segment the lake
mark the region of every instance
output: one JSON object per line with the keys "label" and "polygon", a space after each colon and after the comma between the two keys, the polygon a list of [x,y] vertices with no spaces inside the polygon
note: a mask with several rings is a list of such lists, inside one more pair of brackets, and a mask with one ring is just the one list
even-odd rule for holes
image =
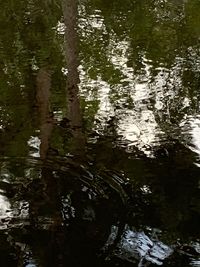
{"label": "lake", "polygon": [[43,0],[0,1],[1,12],[0,25],[0,211],[0,266],[5,267],[31,267],[100,266],[145,267],[149,266],[178,267],[200,267],[200,42],[200,0]]}

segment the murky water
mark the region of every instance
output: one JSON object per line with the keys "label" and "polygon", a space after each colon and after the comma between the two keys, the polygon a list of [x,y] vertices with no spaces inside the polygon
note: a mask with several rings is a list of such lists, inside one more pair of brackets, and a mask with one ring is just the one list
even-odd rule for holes
{"label": "murky water", "polygon": [[162,265],[173,267],[200,266],[200,89],[200,0],[146,0],[74,1],[70,0],[56,1],[21,1],[0,1],[1,12],[0,25],[0,164],[0,266],[10,267],[77,266],[136,266],[141,267]]}

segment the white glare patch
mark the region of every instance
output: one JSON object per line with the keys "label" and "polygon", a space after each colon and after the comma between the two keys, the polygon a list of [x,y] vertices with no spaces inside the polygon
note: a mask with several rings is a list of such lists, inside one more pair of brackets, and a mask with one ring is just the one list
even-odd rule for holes
{"label": "white glare patch", "polygon": [[194,127],[192,130],[192,140],[195,147],[199,155],[200,155],[200,127],[198,126],[199,127]]}
{"label": "white glare patch", "polygon": [[11,206],[7,198],[7,197],[0,195],[0,218],[3,218],[8,216],[8,210],[10,210]]}
{"label": "white glare patch", "polygon": [[143,232],[137,232],[130,229],[128,225],[127,224],[126,228],[118,245],[119,251],[116,256],[129,261],[130,262],[134,262],[134,258],[139,260],[139,262],[138,266],[147,266],[143,264],[145,260],[149,263],[152,263],[156,265],[162,265],[164,260],[170,256],[173,252],[171,248],[160,241],[158,240],[152,240]]}
{"label": "white glare patch", "polygon": [[68,72],[67,68],[62,67],[61,72],[66,76],[67,76]]}
{"label": "white glare patch", "polygon": [[[91,15],[90,17],[90,21],[91,25],[93,28],[102,29],[102,28],[104,25],[104,21],[100,14],[94,14],[96,15]],[[98,12],[97,10],[96,12]]]}
{"label": "white glare patch", "polygon": [[195,260],[193,258],[190,264],[190,266],[195,267],[200,267],[200,260]]}
{"label": "white glare patch", "polygon": [[99,10],[95,10],[93,15],[87,16],[84,10],[85,9],[82,5],[81,11],[80,9],[80,14],[81,18],[79,20],[79,25],[78,23],[79,28],[83,30],[82,33],[83,36],[93,33],[95,30],[104,31],[105,33],[106,29],[104,23],[104,19],[102,15],[101,17],[101,11]]}
{"label": "white glare patch", "polygon": [[54,115],[54,119],[59,122],[63,119],[63,112],[59,110],[58,111],[54,111],[53,113]]}
{"label": "white glare patch", "polygon": [[188,107],[190,106],[190,102],[189,98],[185,97],[183,101],[183,108]]}
{"label": "white glare patch", "polygon": [[155,104],[155,108],[158,110],[162,110],[164,106],[163,102],[159,100],[157,100]]}
{"label": "white glare patch", "polygon": [[59,33],[57,34],[64,35],[65,31],[65,24],[59,21],[58,22],[58,23],[56,27],[56,31]]}
{"label": "white glare patch", "polygon": [[151,191],[149,187],[150,186],[144,185],[140,188],[143,193],[147,194],[151,193]]}
{"label": "white glare patch", "polygon": [[149,92],[150,92],[149,88],[148,88],[146,83],[137,83],[136,85],[135,83],[135,88],[134,101],[141,101],[149,98]]}
{"label": "white glare patch", "polygon": [[40,155],[40,150],[39,152],[40,144],[41,143],[39,138],[36,136],[31,136],[27,143],[28,143],[29,147],[33,149],[33,151],[30,151],[30,156],[37,157],[41,156]]}
{"label": "white glare patch", "polygon": [[122,118],[122,119],[119,123],[119,134],[124,136],[125,139],[129,141],[133,142],[137,141],[141,133],[140,130],[136,124],[134,124],[134,117],[130,116],[129,117],[127,113],[126,117]]}
{"label": "white glare patch", "polygon": [[188,116],[184,121],[180,123],[180,127],[182,128],[182,132],[186,142],[189,149],[198,155],[198,159],[197,157],[198,162],[195,162],[195,165],[199,167],[200,166],[199,162],[200,158],[200,116],[198,115],[196,116]]}

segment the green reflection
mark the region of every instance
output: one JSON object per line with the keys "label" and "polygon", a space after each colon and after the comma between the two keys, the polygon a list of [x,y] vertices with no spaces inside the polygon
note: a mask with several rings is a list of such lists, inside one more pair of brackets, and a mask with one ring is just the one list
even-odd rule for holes
{"label": "green reflection", "polygon": [[[82,258],[84,263],[94,263],[104,267],[104,260],[97,258],[110,233],[111,226],[118,226],[122,232],[126,224],[138,231],[145,231],[153,238],[154,230],[159,232],[156,238],[171,246],[186,245],[192,248],[194,242],[199,242],[200,202],[199,198],[200,120],[199,112],[200,58],[200,2],[196,0],[143,1],[119,0],[105,0],[79,1],[78,12],[74,18],[78,25],[72,26],[76,42],[71,38],[68,29],[65,31],[63,12],[60,1],[21,1],[1,1],[0,36],[0,130],[1,173],[0,189],[3,216],[1,217],[2,231],[1,255],[6,251],[2,266],[17,266],[28,255],[29,263],[35,262],[40,266],[56,266],[60,260],[65,267],[69,262],[79,267]],[[189,266],[183,257],[190,258],[178,247],[175,256],[163,266]],[[75,147],[79,152],[84,150],[80,163],[75,156]],[[47,97],[41,96],[38,104],[38,91],[47,89]],[[21,218],[21,209],[27,213],[27,218]],[[84,251],[78,260],[77,248]],[[70,90],[66,86],[66,79],[71,85]],[[71,65],[70,54],[75,63]],[[122,263],[118,258],[116,265]],[[42,235],[44,242],[39,243]],[[129,266],[126,260],[123,266]],[[110,266],[116,262],[111,260]]]}

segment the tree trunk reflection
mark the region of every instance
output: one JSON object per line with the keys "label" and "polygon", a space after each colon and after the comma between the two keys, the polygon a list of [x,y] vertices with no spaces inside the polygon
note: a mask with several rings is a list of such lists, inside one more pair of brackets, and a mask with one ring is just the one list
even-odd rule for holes
{"label": "tree trunk reflection", "polygon": [[49,210],[49,214],[45,215],[41,214],[44,216],[44,225],[45,223],[45,216],[50,217],[51,219],[51,224],[47,227],[50,232],[50,238],[44,254],[45,259],[41,258],[42,261],[47,262],[51,265],[53,261],[56,266],[62,258],[62,248],[63,238],[62,219],[60,207],[60,202],[58,186],[57,182],[50,168],[46,167],[46,161],[48,158],[48,153],[50,146],[50,140],[52,132],[54,125],[54,119],[50,110],[50,99],[51,77],[51,72],[45,68],[41,68],[38,73],[36,81],[37,88],[37,92],[36,96],[37,100],[38,110],[40,121],[40,157],[43,161],[44,165],[41,170],[41,181],[44,185],[45,193],[45,197],[41,203],[34,201],[30,204],[30,216],[34,227],[37,227],[37,220],[41,215],[40,209],[46,205]]}
{"label": "tree trunk reflection", "polygon": [[41,142],[40,147],[40,156],[42,160],[46,159],[47,154],[49,147],[49,141],[53,128],[53,119],[52,115],[50,111],[49,99],[50,97],[51,77],[50,71],[49,71],[45,68],[41,68],[38,73],[36,82],[37,84],[37,95],[36,95],[40,120],[40,138]]}
{"label": "tree trunk reflection", "polygon": [[82,129],[82,117],[80,105],[79,92],[79,75],[78,71],[79,61],[78,57],[79,53],[79,47],[78,42],[79,44],[77,29],[78,8],[78,4],[77,0],[62,0],[62,5],[64,18],[65,28],[65,49],[67,68],[68,72],[67,77],[66,91],[67,97],[67,105],[68,109],[67,116],[70,122],[70,126],[72,133],[73,138],[71,146],[73,154],[79,155],[83,155],[85,143],[84,135]]}

